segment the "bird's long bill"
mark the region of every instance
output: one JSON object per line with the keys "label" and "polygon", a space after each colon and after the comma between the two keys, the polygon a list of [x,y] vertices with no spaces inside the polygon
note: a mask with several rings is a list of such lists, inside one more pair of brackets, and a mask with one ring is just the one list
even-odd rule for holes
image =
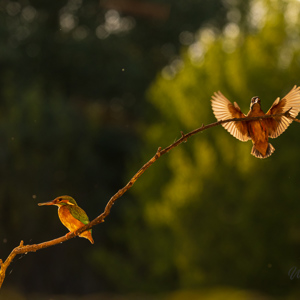
{"label": "bird's long bill", "polygon": [[48,201],[50,202],[38,203],[39,206],[49,205],[53,205],[53,201]]}

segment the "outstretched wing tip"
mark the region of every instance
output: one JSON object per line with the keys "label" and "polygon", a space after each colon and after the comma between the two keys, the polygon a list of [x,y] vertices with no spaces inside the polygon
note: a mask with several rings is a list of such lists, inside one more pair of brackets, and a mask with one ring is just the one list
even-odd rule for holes
{"label": "outstretched wing tip", "polygon": [[[242,118],[246,116],[241,112],[239,107],[236,103],[232,104],[220,91],[214,93],[211,100],[213,113],[218,121],[225,120],[233,118]],[[221,125],[232,135],[236,138],[244,142],[249,140],[250,138],[248,134],[247,125],[242,122],[228,122]]]}
{"label": "outstretched wing tip", "polygon": [[[289,110],[291,116],[296,117],[300,111],[300,86],[294,85],[287,95],[280,99],[280,96],[276,99],[267,113],[268,114],[274,114],[283,113]],[[268,119],[268,123],[269,131],[269,137],[275,138],[282,134],[288,127],[292,123],[292,119],[283,116],[276,119]]]}

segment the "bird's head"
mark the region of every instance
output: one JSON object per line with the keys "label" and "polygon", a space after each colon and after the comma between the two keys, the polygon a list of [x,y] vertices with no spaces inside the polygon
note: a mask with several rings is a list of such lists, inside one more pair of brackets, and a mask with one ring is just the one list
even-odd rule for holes
{"label": "bird's head", "polygon": [[77,204],[75,200],[70,196],[64,195],[65,196],[60,196],[51,201],[42,203],[38,203],[39,206],[50,205],[55,205],[59,207],[60,207],[64,205],[68,205],[77,206]]}
{"label": "bird's head", "polygon": [[252,97],[250,105],[250,109],[253,109],[254,105],[257,104],[258,104],[260,108],[260,105],[261,101],[259,97],[255,96],[256,97]]}

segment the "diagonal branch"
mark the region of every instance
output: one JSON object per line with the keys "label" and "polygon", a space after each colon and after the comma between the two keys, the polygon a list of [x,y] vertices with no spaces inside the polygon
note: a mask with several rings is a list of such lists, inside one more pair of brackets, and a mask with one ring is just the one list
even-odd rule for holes
{"label": "diagonal branch", "polygon": [[0,289],[2,285],[5,278],[6,271],[8,267],[14,259],[16,255],[23,254],[30,252],[35,252],[42,249],[59,244],[68,240],[75,237],[84,231],[85,231],[100,223],[104,222],[104,220],[109,214],[113,205],[117,199],[121,197],[124,193],[128,191],[142,174],[155,162],[159,159],[162,155],[167,153],[182,143],[187,141],[187,139],[196,134],[203,131],[216,126],[226,123],[231,122],[235,122],[259,120],[284,116],[289,118],[295,121],[300,123],[300,120],[293,117],[289,114],[290,109],[283,113],[268,115],[257,117],[234,118],[220,121],[206,125],[194,130],[186,134],[181,131],[181,138],[180,138],[172,144],[162,150],[160,146],[155,155],[145,164],[142,167],[130,180],[127,184],[114,195],[111,198],[108,202],[102,214],[97,217],[88,224],[78,229],[77,231],[68,233],[68,234],[62,237],[38,244],[24,245],[23,241],[20,242],[20,245],[13,249],[12,251],[4,262],[0,259]]}

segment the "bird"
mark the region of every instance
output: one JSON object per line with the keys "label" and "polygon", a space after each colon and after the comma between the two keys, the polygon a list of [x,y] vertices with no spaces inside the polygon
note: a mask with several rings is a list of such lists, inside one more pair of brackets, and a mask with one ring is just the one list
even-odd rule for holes
{"label": "bird", "polygon": [[[286,130],[293,120],[284,115],[278,117],[268,118],[258,120],[222,123],[222,126],[233,136],[243,142],[250,140],[252,140],[253,146],[251,152],[252,155],[258,158],[263,159],[269,157],[275,150],[271,143],[267,142],[269,138],[276,138],[282,134]],[[257,96],[251,98],[250,109],[247,115],[243,114],[240,108],[236,102],[232,103],[219,91],[214,93],[211,99],[211,103],[213,112],[218,121],[234,118],[256,117],[282,113],[289,111],[290,116],[295,118],[298,114],[300,110],[300,87],[295,85],[286,96],[284,96],[281,100],[279,96],[274,102],[266,114],[261,110],[261,99]]]}
{"label": "bird", "polygon": [[[65,195],[64,196],[60,196],[51,201],[42,203],[38,203],[39,206],[50,205],[54,205],[58,206],[58,215],[60,220],[65,227],[67,227],[70,232],[73,232],[80,228],[89,223],[89,219],[87,215],[84,210],[79,207],[74,199],[71,196]],[[92,229],[83,232],[78,236],[88,239],[93,245],[94,243],[92,236]]]}

